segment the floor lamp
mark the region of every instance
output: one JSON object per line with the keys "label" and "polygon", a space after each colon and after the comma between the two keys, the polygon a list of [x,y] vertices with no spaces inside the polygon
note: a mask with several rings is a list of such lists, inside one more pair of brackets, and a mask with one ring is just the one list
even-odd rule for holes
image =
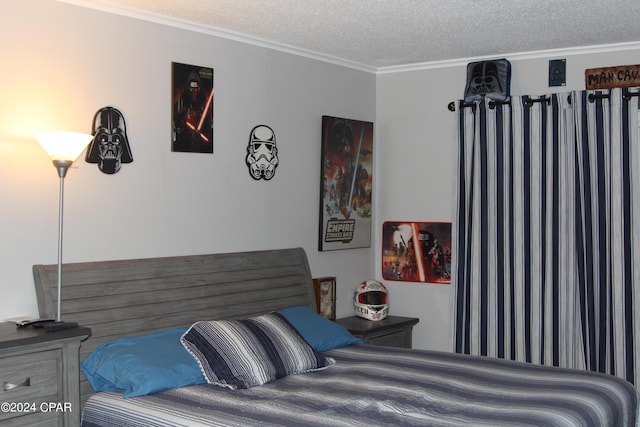
{"label": "floor lamp", "polygon": [[51,158],[60,178],[59,203],[58,242],[57,288],[57,316],[55,322],[48,322],[43,325],[46,330],[57,330],[70,328],[78,326],[76,322],[63,322],[61,319],[61,290],[62,268],[62,252],[63,218],[64,180],[67,170],[80,155],[94,136],[91,135],[73,132],[55,131],[45,131],[36,135],[38,142]]}

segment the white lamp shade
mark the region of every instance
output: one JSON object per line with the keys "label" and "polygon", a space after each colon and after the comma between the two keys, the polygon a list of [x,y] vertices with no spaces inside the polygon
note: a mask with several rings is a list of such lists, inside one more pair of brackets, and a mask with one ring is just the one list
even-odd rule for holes
{"label": "white lamp shade", "polygon": [[65,160],[73,162],[78,158],[92,139],[93,135],[74,132],[60,131],[45,131],[37,134],[36,138],[42,147],[53,160]]}

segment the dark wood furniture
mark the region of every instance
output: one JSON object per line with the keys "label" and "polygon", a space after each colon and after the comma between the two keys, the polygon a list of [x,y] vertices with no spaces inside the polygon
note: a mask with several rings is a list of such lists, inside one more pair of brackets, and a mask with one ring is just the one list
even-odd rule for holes
{"label": "dark wood furniture", "polygon": [[338,319],[335,321],[353,334],[352,335],[362,339],[364,343],[373,345],[410,348],[412,347],[412,328],[419,322],[418,318],[409,317],[391,316],[379,321],[372,321],[356,316]]}
{"label": "dark wood furniture", "polygon": [[2,386],[0,393],[0,401],[3,406],[0,412],[0,423],[4,426],[38,426],[42,425],[69,426],[79,426],[81,413],[79,386],[79,349],[81,342],[91,335],[90,328],[80,327],[53,332],[48,332],[43,329],[25,328],[18,329],[14,323],[5,322],[0,324],[0,382]]}

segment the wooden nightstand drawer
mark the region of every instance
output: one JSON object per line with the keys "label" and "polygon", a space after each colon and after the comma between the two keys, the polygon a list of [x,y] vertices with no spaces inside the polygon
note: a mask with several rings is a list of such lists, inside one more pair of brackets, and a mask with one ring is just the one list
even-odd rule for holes
{"label": "wooden nightstand drawer", "polygon": [[5,405],[0,413],[0,426],[46,426],[69,427],[79,426],[81,410],[79,395],[79,348],[81,340],[90,335],[90,329],[79,327],[49,333],[43,329],[23,328],[18,329],[13,323],[0,323],[0,403]]}
{"label": "wooden nightstand drawer", "polygon": [[335,321],[345,328],[354,336],[363,340],[363,343],[381,346],[403,347],[408,348],[412,348],[412,331],[414,326],[419,322],[418,318],[394,316],[389,316],[381,321],[372,321],[355,316],[339,319]]}
{"label": "wooden nightstand drawer", "polygon": [[377,336],[363,337],[363,342],[366,343],[380,346],[401,347],[407,347],[408,342],[410,347],[411,340],[410,333],[406,329],[402,329],[395,332],[379,335]]}
{"label": "wooden nightstand drawer", "polygon": [[0,401],[6,401],[31,400],[40,398],[57,399],[63,396],[59,387],[61,376],[62,351],[58,349],[17,355],[0,359],[0,381],[2,385],[0,392]]}
{"label": "wooden nightstand drawer", "polygon": [[60,401],[64,396],[61,388],[62,370],[62,349],[53,349],[42,351],[37,351],[6,356],[0,359],[0,402],[16,406],[0,413],[0,421],[20,416],[25,416],[29,413],[40,413],[40,403]]}

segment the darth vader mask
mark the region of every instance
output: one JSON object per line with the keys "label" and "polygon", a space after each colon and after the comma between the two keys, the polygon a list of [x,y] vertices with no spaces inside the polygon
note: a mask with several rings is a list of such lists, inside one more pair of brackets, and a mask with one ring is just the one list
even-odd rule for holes
{"label": "darth vader mask", "polygon": [[486,98],[497,101],[503,101],[510,97],[510,84],[511,70],[509,61],[504,59],[493,60],[469,63],[467,67],[467,80],[465,90],[465,102],[472,102]]}
{"label": "darth vader mask", "polygon": [[93,139],[87,151],[85,160],[89,163],[97,163],[100,170],[104,173],[109,174],[113,174],[117,172],[121,169],[122,163],[131,163],[133,159],[126,132],[126,126],[124,118],[121,112],[113,107],[104,107],[95,114],[93,122]]}

